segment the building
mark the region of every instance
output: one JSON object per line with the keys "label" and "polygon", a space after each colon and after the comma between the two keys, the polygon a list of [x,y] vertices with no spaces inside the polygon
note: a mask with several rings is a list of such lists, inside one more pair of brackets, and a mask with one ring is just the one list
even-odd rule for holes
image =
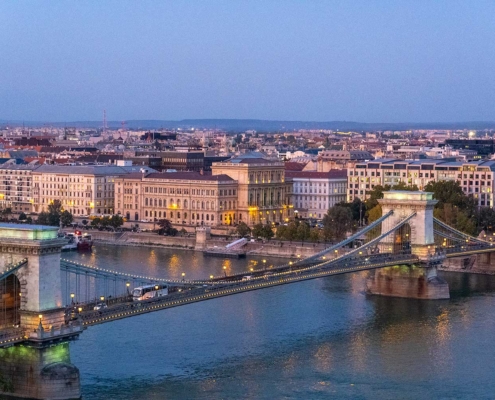
{"label": "building", "polygon": [[330,207],[338,203],[346,201],[347,181],[347,170],[332,170],[328,172],[294,171],[286,171],[286,182],[292,184],[292,203],[294,206],[294,215],[300,218],[311,218],[322,219]]}
{"label": "building", "polygon": [[377,185],[396,185],[401,182],[410,185],[417,185],[421,191],[430,182],[446,180],[458,181],[466,195],[472,195],[479,206],[486,206],[495,207],[493,192],[495,188],[495,161],[482,161],[454,162],[442,159],[407,160],[387,159],[378,159],[373,161],[358,163],[353,167],[348,169],[347,201],[352,201],[356,198],[363,200],[367,199],[371,190]]}
{"label": "building", "polygon": [[198,171],[204,170],[204,151],[186,151],[182,152],[176,151],[136,151],[135,157],[142,157],[161,158],[161,167],[163,170],[172,169],[178,171]]}
{"label": "building", "polygon": [[472,150],[476,151],[481,158],[486,158],[490,155],[495,154],[495,141],[492,139],[446,139],[444,144],[451,147],[454,149]]}
{"label": "building", "polygon": [[33,205],[34,201],[32,192],[33,182],[32,172],[40,166],[38,165],[24,164],[16,164],[8,162],[0,165],[0,208],[2,209],[11,208],[12,212],[17,213],[29,213],[33,211]]}
{"label": "building", "polygon": [[223,224],[229,225],[233,223],[237,207],[237,182],[226,175],[204,175],[197,172],[167,172],[146,174],[136,173],[115,177],[115,211],[130,220],[140,221],[157,221],[161,219],[167,219],[177,225],[185,224],[190,225],[207,225],[211,226]]}
{"label": "building", "polygon": [[83,216],[109,214],[115,214],[114,201],[114,182],[117,177],[141,170],[137,167],[125,167],[110,165],[86,165],[74,166],[42,165],[32,171],[33,189],[33,210],[37,213],[47,210],[49,204],[56,200],[60,200],[64,209],[76,216]]}
{"label": "building", "polygon": [[[212,164],[212,175],[227,175],[237,182],[238,188],[237,212],[233,217],[233,223],[245,222],[249,225],[260,223],[279,223],[287,220],[293,216],[290,200],[291,192],[291,184],[285,181],[285,170],[283,161],[265,159],[262,154],[255,152],[240,155],[229,160]],[[224,223],[226,222],[224,214]]]}

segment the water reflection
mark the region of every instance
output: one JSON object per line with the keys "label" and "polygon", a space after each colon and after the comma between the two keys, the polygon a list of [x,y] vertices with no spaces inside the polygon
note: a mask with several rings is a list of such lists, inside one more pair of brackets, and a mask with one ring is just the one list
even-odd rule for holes
{"label": "water reflection", "polygon": [[[424,301],[364,295],[364,273],[337,276],[246,293],[159,312],[90,328],[71,346],[73,362],[82,370],[84,399],[135,398],[159,399],[270,398],[311,398],[368,399],[397,398],[406,399],[429,398],[491,398],[495,390],[492,372],[495,368],[495,349],[492,344],[495,327],[495,277],[442,274],[453,289],[451,301]],[[149,249],[122,249],[98,247],[95,263],[127,272],[176,277],[184,270],[191,279],[223,274],[223,267],[228,265],[229,273],[238,272],[263,264],[261,256],[243,260],[228,260],[204,258],[201,253],[161,249],[154,249],[157,262],[154,269]],[[268,266],[284,260],[266,258]],[[94,255],[72,255],[72,257],[91,259]]]}

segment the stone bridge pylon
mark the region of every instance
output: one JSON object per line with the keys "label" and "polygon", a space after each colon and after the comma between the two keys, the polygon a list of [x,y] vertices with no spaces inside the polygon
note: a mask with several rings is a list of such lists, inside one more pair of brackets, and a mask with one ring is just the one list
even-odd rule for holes
{"label": "stone bridge pylon", "polygon": [[[433,208],[438,201],[433,199],[433,194],[428,192],[414,191],[389,191],[384,193],[384,198],[379,200],[384,215],[393,209],[393,214],[388,218],[387,222],[390,226],[394,226],[413,214],[415,214],[393,234],[387,236],[380,243],[381,251],[385,253],[388,251],[409,253],[418,256],[421,262],[417,265],[388,267],[376,270],[373,276],[368,279],[367,288],[369,293],[387,296],[427,299],[446,299],[450,297],[448,283],[437,276],[437,264],[442,262],[443,256],[435,252]],[[386,227],[382,224],[382,233],[386,232]]]}
{"label": "stone bridge pylon", "polygon": [[[0,387],[0,397],[5,396],[39,399],[51,398],[57,399],[80,398],[79,370],[70,363],[70,358],[68,340],[78,335],[81,331],[80,327],[69,326],[65,320],[65,309],[62,300],[60,257],[61,248],[67,241],[58,237],[58,228],[45,226],[4,224],[0,225],[0,276],[13,271],[4,281],[4,292],[2,296],[10,300],[2,305],[10,310],[2,314],[9,320],[3,320],[0,315],[0,328],[20,330],[26,340],[22,347],[0,348],[0,375],[4,388]],[[10,268],[22,264],[15,270]]]}

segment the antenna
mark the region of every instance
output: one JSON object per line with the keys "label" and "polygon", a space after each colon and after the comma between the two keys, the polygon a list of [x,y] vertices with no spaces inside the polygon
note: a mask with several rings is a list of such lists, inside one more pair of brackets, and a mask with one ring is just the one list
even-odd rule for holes
{"label": "antenna", "polygon": [[104,109],[103,112],[103,133],[107,133],[106,132],[108,128],[107,124],[106,109]]}

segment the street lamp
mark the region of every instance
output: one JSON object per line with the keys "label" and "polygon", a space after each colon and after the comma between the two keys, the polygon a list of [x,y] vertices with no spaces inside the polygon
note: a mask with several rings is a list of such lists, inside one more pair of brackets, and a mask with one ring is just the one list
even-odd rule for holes
{"label": "street lamp", "polygon": [[224,274],[226,278],[227,276],[226,271],[227,267],[225,266],[223,266]]}
{"label": "street lamp", "polygon": [[126,282],[126,287],[128,296],[130,293],[130,288],[129,290],[130,286],[130,283],[128,282]]}
{"label": "street lamp", "polygon": [[74,303],[75,294],[73,293],[70,294],[71,300],[71,304],[75,304]]}
{"label": "street lamp", "polygon": [[181,276],[182,274],[182,281],[184,281],[185,276],[185,272],[182,272]]}
{"label": "street lamp", "polygon": [[105,299],[105,296],[100,296],[100,300],[102,303]]}
{"label": "street lamp", "polygon": [[213,275],[210,275],[210,276],[211,281],[214,277]]}

